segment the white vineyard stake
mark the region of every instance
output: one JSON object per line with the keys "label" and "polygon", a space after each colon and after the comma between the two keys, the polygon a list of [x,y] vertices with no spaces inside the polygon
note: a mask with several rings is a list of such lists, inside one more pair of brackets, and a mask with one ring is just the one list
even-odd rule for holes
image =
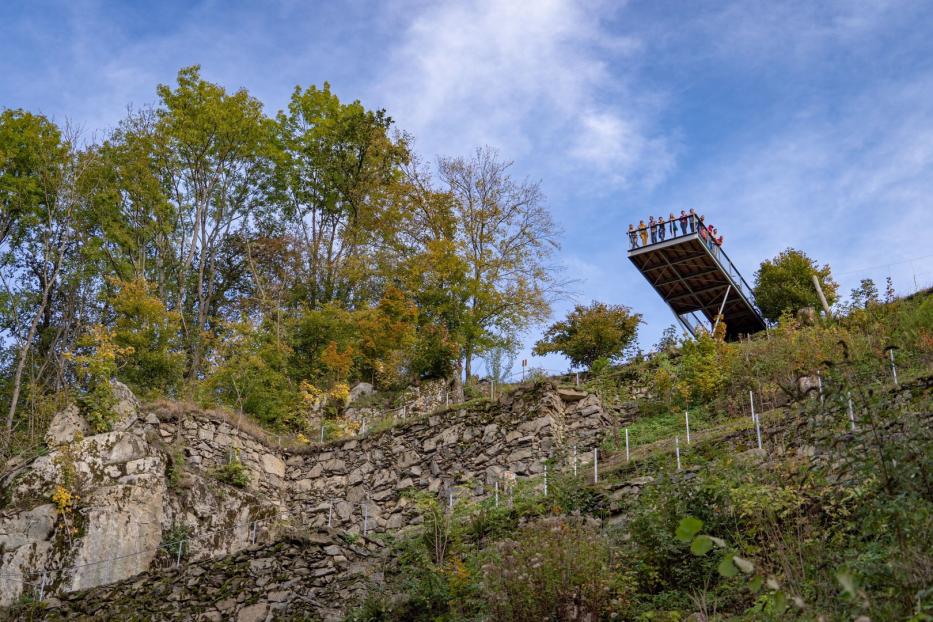
{"label": "white vineyard stake", "polygon": [[577,475],[577,447],[575,444],[573,447],[573,461],[572,459],[574,477],[578,476]]}
{"label": "white vineyard stake", "polygon": [[851,396],[851,392],[847,394],[848,402],[848,414],[850,422],[851,430],[854,432],[856,429],[854,414],[853,403]]}
{"label": "white vineyard stake", "polygon": [[630,449],[629,434],[629,430],[626,426],[625,431],[625,440],[626,458],[626,462],[630,462]]}
{"label": "white vineyard stake", "polygon": [[598,448],[594,448],[594,460],[593,464],[594,468],[594,483],[598,483]]}
{"label": "white vineyard stake", "polygon": [[690,429],[689,412],[685,410],[686,433],[686,441],[688,445],[691,443]]}
{"label": "white vineyard stake", "polygon": [[822,374],[818,372],[817,376],[818,378],[818,385],[820,401],[821,405],[824,403],[823,386],[821,375]]}
{"label": "white vineyard stake", "polygon": [[899,386],[896,368],[895,363],[894,350],[893,348],[889,350],[890,361],[892,373],[895,386]]}
{"label": "white vineyard stake", "polygon": [[762,448],[762,441],[760,429],[760,423],[758,418],[756,415],[755,421],[755,425],[757,441],[758,449],[761,450]]}
{"label": "white vineyard stake", "polygon": [[499,483],[497,479],[494,484],[494,491],[495,507],[498,508],[499,504]]}
{"label": "white vineyard stake", "polygon": [[329,507],[327,524],[328,528],[332,528],[333,503],[332,500]]}
{"label": "white vineyard stake", "polygon": [[675,436],[675,444],[676,466],[678,471],[682,470],[681,469],[680,447],[679,446],[679,436]]}
{"label": "white vineyard stake", "polygon": [[548,483],[547,470],[547,466],[545,463],[544,468],[544,487],[543,492],[545,497],[547,497],[548,493]]}

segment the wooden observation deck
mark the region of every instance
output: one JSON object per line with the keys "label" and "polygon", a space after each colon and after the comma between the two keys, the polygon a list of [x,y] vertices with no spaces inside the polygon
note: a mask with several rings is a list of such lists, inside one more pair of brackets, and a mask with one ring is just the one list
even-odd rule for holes
{"label": "wooden observation deck", "polygon": [[669,223],[665,223],[667,238],[642,246],[640,234],[637,238],[639,245],[629,250],[628,257],[668,305],[683,327],[695,336],[701,328],[709,331],[715,328],[717,315],[726,327],[726,339],[731,340],[766,329],[766,324],[756,304],[750,287],[721,248],[710,242],[710,235],[703,224],[689,216],[687,231],[682,232],[679,218],[676,222],[676,233],[672,236]]}

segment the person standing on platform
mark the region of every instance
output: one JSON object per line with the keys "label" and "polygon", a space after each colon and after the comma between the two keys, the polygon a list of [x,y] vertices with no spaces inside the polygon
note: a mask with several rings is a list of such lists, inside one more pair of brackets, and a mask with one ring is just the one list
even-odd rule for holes
{"label": "person standing on platform", "polygon": [[689,220],[690,233],[694,233],[698,229],[696,220],[697,216],[694,209],[690,208],[689,212],[689,216],[688,220]]}
{"label": "person standing on platform", "polygon": [[681,209],[680,219],[681,235],[686,235],[688,226],[688,217],[685,211]]}
{"label": "person standing on platform", "polygon": [[646,225],[644,220],[640,220],[639,227],[638,231],[640,235],[642,243],[642,246],[647,246],[648,240],[648,235]]}
{"label": "person standing on platform", "polygon": [[658,241],[664,241],[666,237],[666,223],[662,215],[658,217],[657,223],[658,237]]}
{"label": "person standing on platform", "polygon": [[670,229],[670,234],[672,238],[676,237],[676,219],[674,214],[670,212],[668,220]]}
{"label": "person standing on platform", "polygon": [[629,224],[628,235],[630,242],[630,248],[633,249],[637,248],[638,245],[637,240],[637,234],[633,224]]}
{"label": "person standing on platform", "polygon": [[651,242],[653,244],[657,242],[657,234],[655,222],[654,217],[650,215],[649,219],[649,223]]}

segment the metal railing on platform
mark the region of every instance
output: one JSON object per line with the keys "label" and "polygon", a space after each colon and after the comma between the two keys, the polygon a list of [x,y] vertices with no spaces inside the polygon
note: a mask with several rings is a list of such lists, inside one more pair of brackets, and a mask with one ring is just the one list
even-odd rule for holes
{"label": "metal railing on platform", "polygon": [[755,303],[752,290],[726,253],[722,250],[720,238],[716,238],[708,226],[696,215],[689,214],[684,216],[628,230],[630,250],[637,250],[663,244],[671,240],[692,236],[696,236],[707,248],[736,288],[760,317],[760,311]]}

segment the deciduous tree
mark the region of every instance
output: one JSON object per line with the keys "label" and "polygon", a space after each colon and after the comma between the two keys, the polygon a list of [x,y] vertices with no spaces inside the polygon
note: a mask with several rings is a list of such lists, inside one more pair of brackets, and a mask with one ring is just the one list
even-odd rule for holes
{"label": "deciduous tree", "polygon": [[637,334],[638,326],[641,322],[641,315],[622,305],[611,305],[594,301],[588,306],[578,305],[568,314],[566,318],[551,325],[545,333],[543,338],[535,344],[534,354],[541,355],[557,352],[566,356],[574,367],[589,367],[598,359],[618,360],[633,342]]}
{"label": "deciduous tree", "polygon": [[824,293],[830,306],[837,300],[838,285],[832,278],[829,265],[818,266],[816,262],[801,251],[789,247],[773,259],[763,261],[755,275],[754,293],[757,304],[765,318],[776,322],[784,311],[794,312],[806,306],[820,307],[820,301],[812,280],[813,274],[819,278]]}

